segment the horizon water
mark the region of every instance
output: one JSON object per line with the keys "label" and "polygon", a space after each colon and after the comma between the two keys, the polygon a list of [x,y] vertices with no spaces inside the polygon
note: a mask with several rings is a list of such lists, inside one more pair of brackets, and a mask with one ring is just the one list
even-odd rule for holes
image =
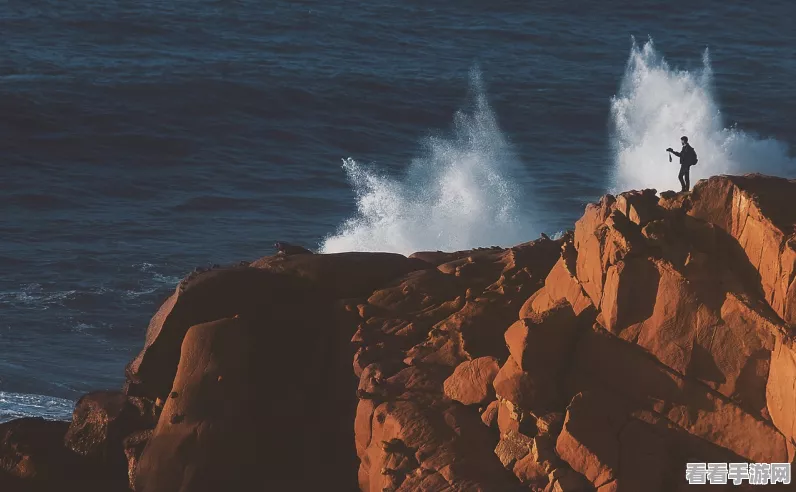
{"label": "horizon water", "polygon": [[[52,61],[56,48],[43,49],[23,68],[9,69],[25,51],[13,46],[0,66],[0,98],[9,120],[0,134],[4,176],[1,231],[6,239],[0,262],[10,273],[0,284],[0,311],[6,318],[0,329],[0,421],[23,416],[69,419],[75,399],[87,390],[120,387],[126,362],[141,348],[147,321],[183,275],[200,264],[232,262],[269,254],[272,240],[296,241],[321,252],[455,250],[497,245],[506,247],[571,228],[583,206],[603,194],[650,187],[660,191],[677,188],[677,162],[669,163],[665,147],[678,147],[680,135],[687,135],[700,160],[691,170],[691,184],[713,175],[758,172],[796,178],[796,166],[787,127],[779,132],[753,115],[765,113],[784,121],[791,94],[779,96],[782,102],[753,105],[759,96],[776,100],[780,85],[764,83],[749,101],[727,97],[744,89],[743,68],[729,76],[728,63],[744,67],[721,43],[677,45],[677,64],[667,54],[667,43],[626,38],[624,52],[614,55],[612,46],[579,46],[585,57],[557,66],[550,56],[569,62],[567,51],[549,55],[525,46],[537,62],[511,79],[509,53],[464,54],[444,67],[422,66],[417,76],[401,71],[412,59],[392,67],[378,57],[345,73],[345,58],[324,57],[323,46],[304,51],[294,42],[269,33],[267,41],[289,53],[265,61],[296,78],[295,88],[278,87],[290,95],[289,103],[256,91],[257,80],[241,75],[236,90],[266,98],[261,112],[247,112],[251,99],[214,101],[225,82],[213,79],[196,88],[206,101],[190,99],[173,109],[164,98],[178,99],[161,80],[167,65],[149,66],[141,74],[121,72],[103,77],[92,72],[90,89],[75,88],[83,72],[111,64],[110,58],[93,68],[87,60]],[[421,29],[406,33],[407,39],[431,36],[437,44],[413,56],[424,60],[456,49]],[[305,81],[301,69],[318,71],[327,84],[340,84],[339,95]],[[87,105],[68,125],[46,111],[64,111],[70,104]],[[243,68],[257,71],[245,46],[228,47]],[[777,46],[782,75],[796,75],[796,67],[785,59],[787,48]],[[516,45],[517,26],[510,26],[496,50]],[[225,72],[223,56],[206,53],[199,58]],[[178,71],[165,78],[190,85],[190,70]],[[187,139],[211,139],[214,132],[223,135],[212,149]],[[385,34],[383,53],[392,53],[398,38]],[[200,127],[184,129],[175,109]],[[497,32],[507,19],[490,19],[484,24]],[[396,84],[370,80],[377,69]],[[366,12],[355,24],[376,29]],[[574,24],[564,11],[544,13]],[[588,77],[613,69],[592,86]],[[777,59],[777,53],[765,53],[758,63]],[[277,151],[252,142],[279,143]],[[288,64],[290,55],[303,61],[301,66]],[[166,117],[151,111],[165,104]],[[89,23],[73,29],[98,29]],[[550,133],[569,131],[565,139]]]}

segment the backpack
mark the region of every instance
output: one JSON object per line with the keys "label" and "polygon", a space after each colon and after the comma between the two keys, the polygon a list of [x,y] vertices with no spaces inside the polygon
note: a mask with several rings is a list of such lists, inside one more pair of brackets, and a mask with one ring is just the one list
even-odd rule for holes
{"label": "backpack", "polygon": [[698,160],[696,152],[693,148],[694,147],[690,147],[690,153],[689,151],[690,156],[689,163],[690,166],[694,166],[697,164]]}

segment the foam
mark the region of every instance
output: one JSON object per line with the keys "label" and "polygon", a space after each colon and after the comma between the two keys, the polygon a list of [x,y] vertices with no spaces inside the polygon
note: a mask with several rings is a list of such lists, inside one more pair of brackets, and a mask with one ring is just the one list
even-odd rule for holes
{"label": "foam", "polygon": [[698,180],[719,174],[739,174],[757,172],[789,177],[796,175],[796,161],[790,158],[787,145],[774,139],[759,138],[736,128],[726,128],[720,111],[715,102],[712,84],[713,76],[708,49],[703,52],[701,69],[692,72],[672,69],[655,48],[652,39],[639,48],[634,39],[619,93],[611,101],[612,134],[615,156],[611,193],[632,189],[654,188],[659,191],[675,189],[679,191],[679,159],[675,156],[670,164],[665,148],[670,147],[680,151],[680,137],[686,135],[698,154],[699,163],[691,169],[691,186]]}
{"label": "foam", "polygon": [[474,94],[474,111],[460,111],[455,115],[453,133],[447,138],[430,137],[426,142],[424,155],[412,161],[405,175],[401,177],[391,177],[375,168],[364,165],[351,158],[343,160],[343,168],[356,194],[357,213],[342,224],[335,233],[325,238],[320,249],[324,253],[348,251],[380,251],[407,254],[423,250],[442,250],[449,251],[496,245],[509,246],[534,238],[536,234],[526,212],[520,212],[516,200],[521,191],[513,177],[519,165],[518,159],[502,133],[487,101],[478,71],[472,71],[471,84]]}

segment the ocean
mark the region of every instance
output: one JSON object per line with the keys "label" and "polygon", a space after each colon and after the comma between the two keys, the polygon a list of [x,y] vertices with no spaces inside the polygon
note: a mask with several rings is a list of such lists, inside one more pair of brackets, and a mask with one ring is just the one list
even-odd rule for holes
{"label": "ocean", "polygon": [[250,260],[273,253],[274,240],[297,243],[322,252],[448,250],[494,245],[507,246],[572,228],[586,204],[607,192],[653,187],[660,191],[678,188],[676,163],[669,163],[665,150],[687,134],[700,157],[691,181],[721,173],[761,172],[796,177],[796,29],[796,6],[791,2],[742,3],[714,2],[542,2],[495,1],[387,2],[203,0],[164,2],[9,0],[0,3],[0,416],[0,421],[29,414],[68,419],[76,398],[89,390],[119,388],[126,363],[141,349],[148,320],[182,277],[196,267]]}

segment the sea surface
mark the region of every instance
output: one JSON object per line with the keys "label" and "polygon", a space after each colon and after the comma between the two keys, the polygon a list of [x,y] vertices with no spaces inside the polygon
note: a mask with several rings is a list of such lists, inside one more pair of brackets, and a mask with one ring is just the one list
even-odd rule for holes
{"label": "sea surface", "polygon": [[700,156],[691,181],[714,174],[756,171],[796,176],[796,5],[792,2],[675,2],[487,1],[389,2],[204,0],[178,1],[7,0],[0,2],[0,420],[26,415],[66,418],[81,393],[121,386],[124,366],[141,348],[148,320],[183,276],[196,267],[250,260],[272,253],[274,240],[292,241],[319,251],[412,251],[514,244],[571,228],[586,204],[606,192],[645,187],[676,189],[677,166],[663,152],[686,133]]}

